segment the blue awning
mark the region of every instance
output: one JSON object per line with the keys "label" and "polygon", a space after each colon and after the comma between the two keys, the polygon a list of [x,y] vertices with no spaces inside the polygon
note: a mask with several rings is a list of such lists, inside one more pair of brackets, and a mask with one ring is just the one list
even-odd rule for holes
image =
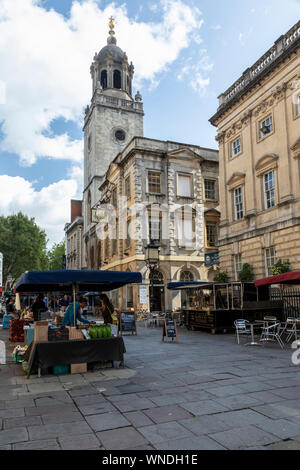
{"label": "blue awning", "polygon": [[194,281],[192,282],[171,282],[167,284],[167,288],[170,290],[180,290],[184,289],[201,288],[201,287],[206,288],[213,286],[213,282],[198,281]]}
{"label": "blue awning", "polygon": [[31,271],[23,273],[16,282],[16,292],[20,292],[24,293],[29,292],[72,292],[74,284],[77,291],[93,291],[102,292],[114,290],[131,283],[142,283],[142,275],[138,272],[99,271],[64,270],[60,271]]}

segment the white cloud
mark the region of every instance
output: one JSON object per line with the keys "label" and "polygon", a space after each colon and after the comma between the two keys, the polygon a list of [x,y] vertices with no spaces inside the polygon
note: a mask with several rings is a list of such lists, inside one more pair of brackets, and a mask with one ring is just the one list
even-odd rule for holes
{"label": "white cloud", "polygon": [[191,32],[197,32],[202,24],[201,13],[197,8],[188,6],[181,0],[160,0],[159,5],[162,11],[161,19],[156,23],[144,23],[129,19],[125,6],[117,7],[112,3],[104,9],[94,0],[74,1],[68,19],[53,10],[48,11],[42,7],[43,3],[38,0],[0,0],[0,22],[1,26],[0,47],[0,80],[6,84],[6,103],[0,106],[0,120],[4,137],[0,143],[0,150],[18,154],[22,165],[31,165],[39,158],[44,157],[69,160],[78,164],[82,159],[82,140],[74,140],[66,134],[60,136],[51,134],[51,122],[60,117],[82,124],[82,111],[91,98],[91,81],[89,69],[94,53],[106,44],[108,33],[108,19],[112,14],[116,19],[116,34],[118,43],[134,63],[136,72],[135,83],[140,88],[147,81],[152,88],[159,80],[159,74],[178,58],[181,51],[188,46],[191,40]]}
{"label": "white cloud", "polygon": [[64,236],[64,228],[65,224],[70,218],[70,199],[78,197],[78,187],[75,179],[63,180],[43,188],[39,191],[35,190],[32,183],[21,177],[12,177],[5,175],[0,175],[0,185],[2,194],[6,196],[0,198],[0,214],[5,216],[17,213],[20,211],[30,217],[35,217],[36,222],[40,228],[44,229],[49,239],[49,246],[62,240]]}
{"label": "white cloud", "polygon": [[182,67],[180,71],[177,75],[177,80],[186,80],[189,84],[194,90],[196,92],[202,95],[205,93],[210,83],[209,73],[213,70],[214,64],[211,62],[206,49],[202,49],[198,51],[198,57],[193,59],[190,57]]}

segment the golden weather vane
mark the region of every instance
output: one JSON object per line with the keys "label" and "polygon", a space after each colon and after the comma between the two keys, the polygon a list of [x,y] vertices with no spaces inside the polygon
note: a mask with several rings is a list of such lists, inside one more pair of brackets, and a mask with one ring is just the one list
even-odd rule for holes
{"label": "golden weather vane", "polygon": [[111,30],[113,30],[115,26],[114,19],[112,15],[109,19],[110,21],[109,26]]}

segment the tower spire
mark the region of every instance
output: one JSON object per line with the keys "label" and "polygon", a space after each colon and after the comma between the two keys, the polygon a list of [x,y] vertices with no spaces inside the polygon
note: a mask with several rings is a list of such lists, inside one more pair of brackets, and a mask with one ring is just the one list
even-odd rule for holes
{"label": "tower spire", "polygon": [[115,24],[115,20],[112,15],[109,19],[109,26],[110,30],[109,32],[109,36],[107,40],[107,44],[115,44],[116,46],[117,41],[115,35],[115,30],[114,32]]}

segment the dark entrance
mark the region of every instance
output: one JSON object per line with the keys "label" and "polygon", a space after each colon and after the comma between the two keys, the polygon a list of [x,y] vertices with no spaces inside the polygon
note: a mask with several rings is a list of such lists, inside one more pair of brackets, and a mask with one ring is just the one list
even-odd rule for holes
{"label": "dark entrance", "polygon": [[159,271],[155,270],[152,274],[150,278],[150,287],[152,284],[152,311],[157,312],[163,312],[165,309],[165,290],[164,279],[163,274]]}

